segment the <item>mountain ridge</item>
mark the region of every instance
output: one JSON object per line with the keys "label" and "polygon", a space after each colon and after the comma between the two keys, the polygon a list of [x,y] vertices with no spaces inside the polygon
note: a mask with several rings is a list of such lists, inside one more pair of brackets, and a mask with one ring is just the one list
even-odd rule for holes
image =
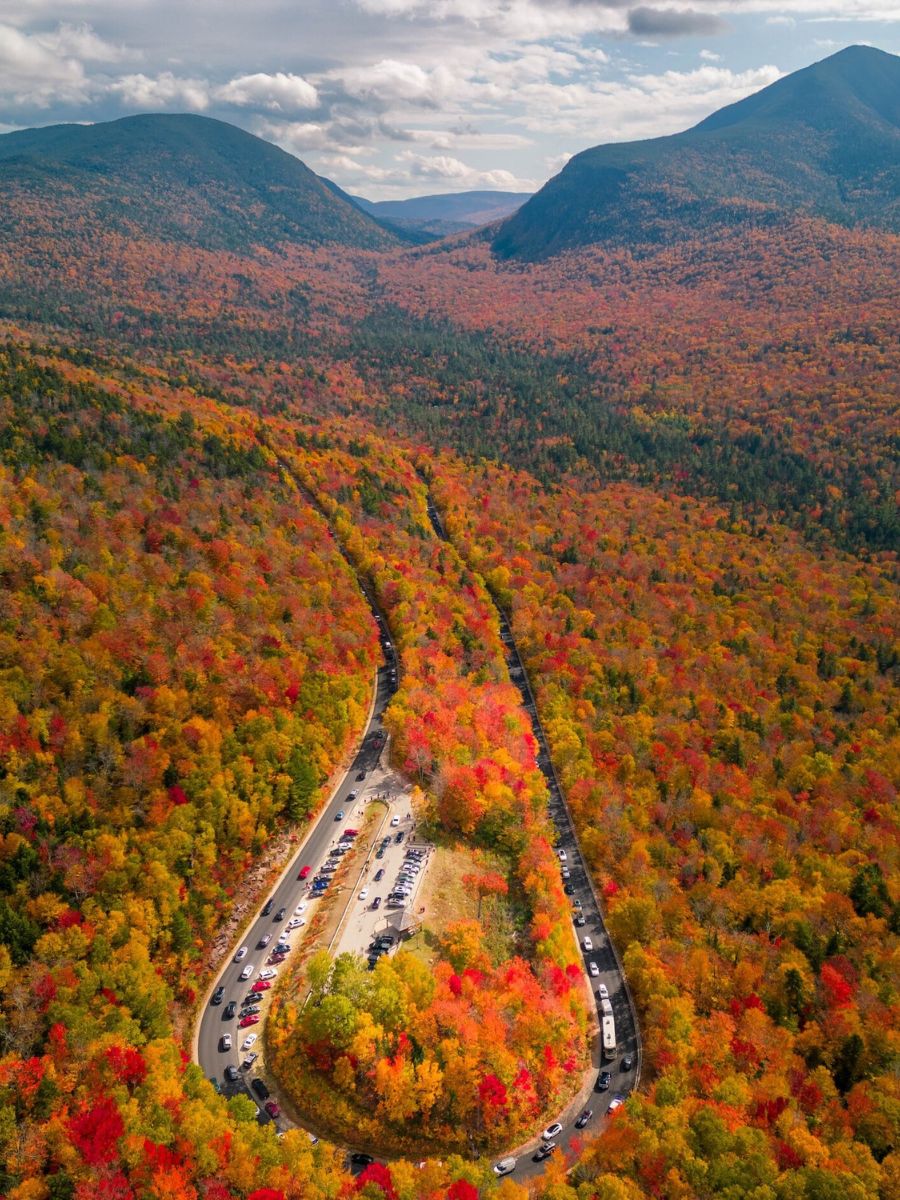
{"label": "mountain ridge", "polygon": [[900,58],[869,47],[849,47],[827,59],[786,76],[758,92],[716,112],[682,133],[634,142],[604,144],[582,151],[496,232],[492,246],[500,257],[538,259],[589,244],[667,243],[720,227],[779,221],[785,213],[817,216],[840,224],[900,228]]}

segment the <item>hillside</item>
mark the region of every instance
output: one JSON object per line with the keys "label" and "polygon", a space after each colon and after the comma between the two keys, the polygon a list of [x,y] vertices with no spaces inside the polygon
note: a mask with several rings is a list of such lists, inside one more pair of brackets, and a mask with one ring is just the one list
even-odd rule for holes
{"label": "hillside", "polygon": [[396,238],[328,187],[298,159],[275,146],[229,124],[197,115],[144,114],[93,125],[61,125],[19,131],[0,136],[0,194],[4,214],[0,219],[0,232],[15,237],[21,216],[37,206],[64,219],[86,219],[104,230],[186,244],[209,250],[247,250],[256,245],[273,247],[286,243],[308,246],[339,245],[357,248],[379,248],[396,244]]}
{"label": "hillside", "polygon": [[430,195],[400,200],[374,202],[358,196],[351,197],[363,210],[398,227],[426,232],[438,237],[473,229],[508,216],[516,211],[529,199],[531,194],[485,190],[476,190],[457,193]]}
{"label": "hillside", "polygon": [[844,225],[900,230],[900,58],[870,47],[853,46],[780,80],[756,94],[720,110],[684,133],[637,142],[601,145],[581,153],[500,228],[492,245],[498,255],[534,261],[581,245],[667,243],[721,228],[777,222],[785,215],[814,215]]}

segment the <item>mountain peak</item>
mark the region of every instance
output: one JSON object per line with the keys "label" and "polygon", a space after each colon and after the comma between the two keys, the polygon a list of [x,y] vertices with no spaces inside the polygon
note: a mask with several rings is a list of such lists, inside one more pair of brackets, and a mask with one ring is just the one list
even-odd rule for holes
{"label": "mountain peak", "polygon": [[541,258],[581,245],[666,243],[720,228],[805,214],[842,224],[900,229],[900,58],[868,46],[850,46],[714,113],[684,133],[638,142],[602,145],[582,152],[501,227],[494,241],[495,251],[505,257]]}

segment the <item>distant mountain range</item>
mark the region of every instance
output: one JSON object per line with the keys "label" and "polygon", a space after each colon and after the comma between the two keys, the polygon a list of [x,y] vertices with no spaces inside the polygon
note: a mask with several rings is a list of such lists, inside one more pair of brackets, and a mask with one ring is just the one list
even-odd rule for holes
{"label": "distant mountain range", "polygon": [[395,226],[426,233],[439,237],[476,228],[508,216],[517,210],[530,198],[531,194],[485,190],[475,190],[448,194],[429,195],[401,200],[373,202],[358,196],[351,196],[352,200],[368,213]]}
{"label": "distant mountain range", "polygon": [[492,247],[500,256],[536,260],[589,244],[629,245],[676,241],[720,228],[782,220],[785,215],[809,214],[844,225],[868,225],[900,231],[900,58],[870,47],[854,46],[780,80],[748,98],[719,110],[686,132],[644,141],[596,146],[577,155],[497,231]]}
{"label": "distant mountain range", "polygon": [[117,231],[214,249],[246,250],[256,245],[271,247],[285,243],[379,249],[399,245],[403,240],[327,184],[293,155],[228,123],[197,115],[144,114],[92,125],[61,125],[13,132],[0,137],[0,231],[14,236],[17,216],[37,205],[43,214],[56,212],[96,224],[103,232]]}

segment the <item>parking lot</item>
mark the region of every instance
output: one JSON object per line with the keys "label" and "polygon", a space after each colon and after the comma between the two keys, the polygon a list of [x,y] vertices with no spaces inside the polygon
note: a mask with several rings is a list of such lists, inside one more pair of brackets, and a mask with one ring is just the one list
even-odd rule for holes
{"label": "parking lot", "polygon": [[[403,913],[416,916],[416,899],[433,849],[416,839],[414,819],[408,806],[408,798],[400,797],[391,804],[375,836],[370,855],[363,866],[338,939],[334,948],[335,953],[352,952],[368,957],[369,946],[377,936],[394,933],[394,949],[399,941],[398,933]],[[405,865],[414,861],[416,865],[410,873],[409,893],[403,904],[390,905],[389,898]],[[407,857],[408,850],[413,852],[415,859]]]}

